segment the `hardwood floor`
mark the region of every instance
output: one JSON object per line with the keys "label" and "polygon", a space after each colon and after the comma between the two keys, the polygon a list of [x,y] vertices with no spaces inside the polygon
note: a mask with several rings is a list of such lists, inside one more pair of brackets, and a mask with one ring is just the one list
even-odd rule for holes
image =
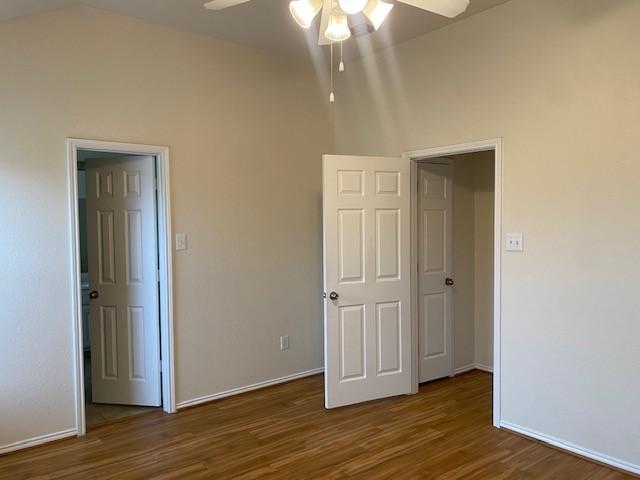
{"label": "hardwood floor", "polygon": [[182,411],[175,415],[153,412],[94,429],[85,437],[70,439],[0,457],[0,479],[79,479],[272,479],[327,479],[350,478],[373,479],[527,479],[614,480],[632,477],[491,426],[491,374],[474,371],[455,378],[422,385],[418,395],[400,397],[329,411],[323,409],[323,379],[320,375],[214,402]]}

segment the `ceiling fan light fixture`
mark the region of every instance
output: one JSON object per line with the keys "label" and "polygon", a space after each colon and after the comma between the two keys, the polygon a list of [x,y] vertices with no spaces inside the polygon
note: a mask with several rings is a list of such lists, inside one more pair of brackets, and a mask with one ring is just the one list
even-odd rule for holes
{"label": "ceiling fan light fixture", "polygon": [[309,28],[313,20],[322,7],[322,0],[295,0],[290,2],[289,7],[290,13],[297,24],[306,29]]}
{"label": "ceiling fan light fixture", "polygon": [[450,18],[453,18],[459,15],[465,11],[469,5],[470,1],[468,0],[401,0],[402,2],[417,8]]}
{"label": "ceiling fan light fixture", "polygon": [[347,40],[352,35],[348,25],[347,15],[341,9],[334,9],[330,15],[328,21],[328,25],[325,31],[325,37],[332,42],[341,42]]}
{"label": "ceiling fan light fixture", "polygon": [[356,14],[362,11],[369,0],[338,0],[338,3],[341,9],[347,14]]}
{"label": "ceiling fan light fixture", "polygon": [[389,13],[393,7],[393,4],[385,2],[381,0],[369,0],[369,1],[364,8],[364,13],[377,31]]}

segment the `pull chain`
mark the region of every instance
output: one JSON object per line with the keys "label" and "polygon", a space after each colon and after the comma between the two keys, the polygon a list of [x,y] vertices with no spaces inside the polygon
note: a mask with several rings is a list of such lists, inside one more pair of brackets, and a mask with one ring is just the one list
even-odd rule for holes
{"label": "pull chain", "polygon": [[333,88],[333,62],[334,64],[333,55],[333,42],[331,42],[330,47],[330,60],[331,64],[330,67],[330,91],[329,100],[330,104],[335,102],[335,98]]}
{"label": "pull chain", "polygon": [[343,60],[343,41],[341,41],[340,44],[340,61],[338,71],[340,72],[344,72],[345,68]]}

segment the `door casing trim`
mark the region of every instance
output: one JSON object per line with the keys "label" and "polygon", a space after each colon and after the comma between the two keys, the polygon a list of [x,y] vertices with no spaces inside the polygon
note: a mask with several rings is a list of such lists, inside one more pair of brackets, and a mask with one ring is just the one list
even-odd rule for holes
{"label": "door casing trim", "polygon": [[162,377],[162,408],[167,413],[176,413],[174,358],[174,347],[172,257],[172,242],[170,190],[169,147],[71,138],[67,138],[68,199],[71,245],[70,251],[72,294],[72,326],[73,330],[75,391],[76,435],[81,436],[86,434],[84,383],[83,336],[82,334],[80,255],[79,243],[77,155],[79,150],[91,150],[136,155],[148,155],[156,158],[158,183],[157,190],[158,239],[160,295],[160,318]]}
{"label": "door casing trim", "polygon": [[[503,138],[495,138],[486,140],[422,149],[403,153],[402,157],[410,161],[411,181],[411,212],[417,212],[417,191],[414,187],[418,180],[418,162],[426,159],[445,156],[486,151],[494,151],[495,156],[494,169],[494,262],[493,325],[494,329],[493,336],[493,425],[500,429],[501,419],[501,313],[502,307],[501,298],[502,272],[501,268],[502,258],[502,209],[503,187]],[[418,310],[417,270],[412,268],[411,276],[412,360],[412,393],[417,393],[419,386]],[[417,265],[418,260],[417,249],[417,214],[411,214],[411,265]]]}

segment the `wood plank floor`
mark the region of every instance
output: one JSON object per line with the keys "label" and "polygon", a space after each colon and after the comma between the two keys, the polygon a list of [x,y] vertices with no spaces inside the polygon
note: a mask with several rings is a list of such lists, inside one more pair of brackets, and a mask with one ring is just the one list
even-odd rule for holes
{"label": "wood plank floor", "polygon": [[153,412],[94,429],[86,437],[70,439],[0,457],[0,479],[36,478],[41,479],[271,479],[327,479],[350,478],[373,479],[527,479],[614,480],[632,477],[513,434],[491,427],[491,374],[475,371],[454,378],[422,385],[419,395],[399,397],[330,411],[323,409],[323,379],[320,375],[214,402],[170,415]]}

